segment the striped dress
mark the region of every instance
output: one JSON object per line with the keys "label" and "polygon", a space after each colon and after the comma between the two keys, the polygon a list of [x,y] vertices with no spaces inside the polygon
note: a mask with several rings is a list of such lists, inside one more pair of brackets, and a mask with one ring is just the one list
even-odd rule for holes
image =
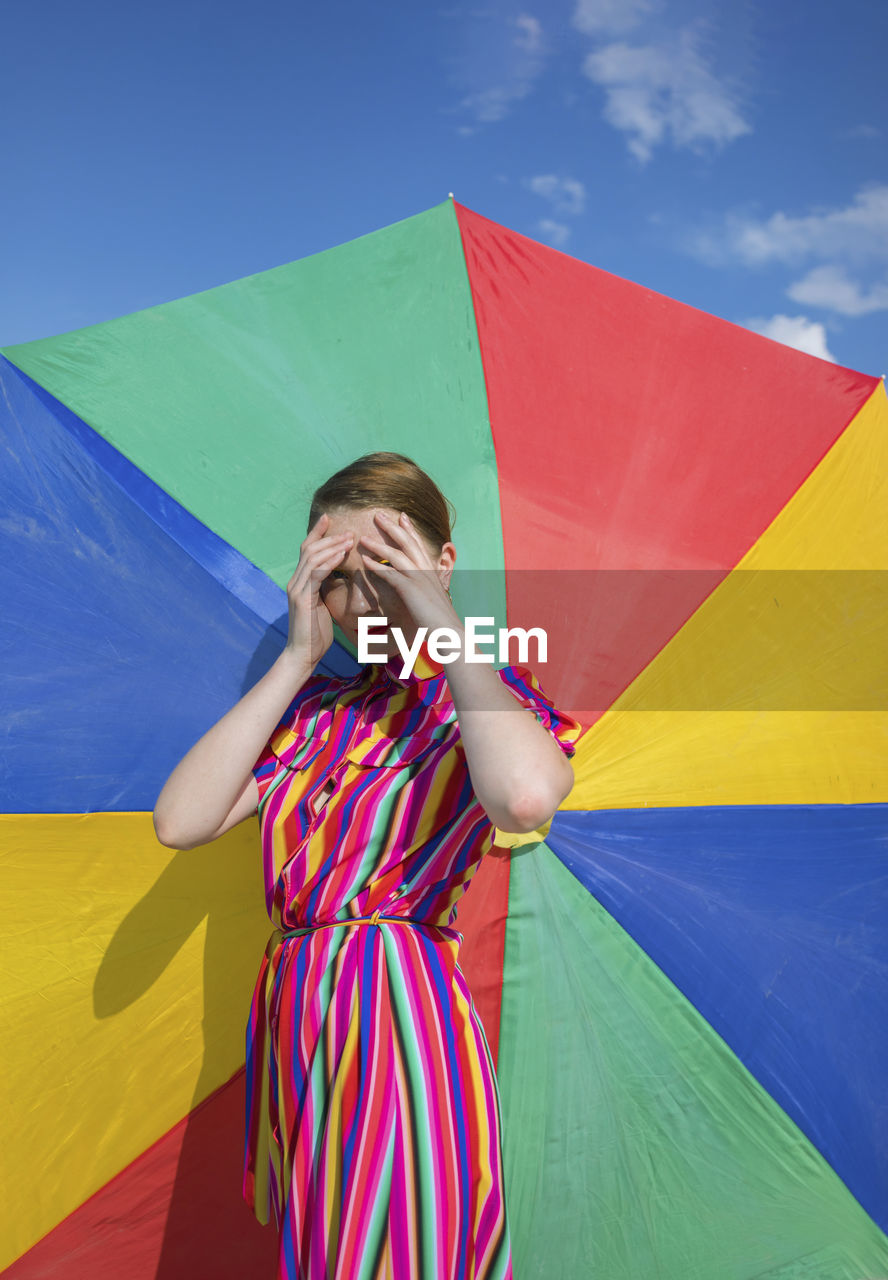
{"label": "striped dress", "polygon": [[[279,1231],[277,1280],[497,1280],[512,1276],[509,1228],[504,1194],[499,1099],[492,1056],[458,960],[457,906],[496,831],[474,794],[444,669],[423,647],[412,672],[402,680],[400,657],[365,667],[351,679],[313,675],[297,694],[256,764],[266,903],[273,930],[255,983],[246,1034],[247,1105],[243,1195],[260,1222],[274,1220]],[[510,666],[497,674],[571,757],[582,726],[554,707],[528,668]]]}

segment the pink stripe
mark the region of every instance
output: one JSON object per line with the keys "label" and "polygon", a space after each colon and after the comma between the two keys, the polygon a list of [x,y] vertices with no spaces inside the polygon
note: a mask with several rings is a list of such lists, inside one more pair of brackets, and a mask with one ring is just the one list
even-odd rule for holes
{"label": "pink stripe", "polygon": [[[281,1183],[271,1174],[271,1210],[282,1231],[278,1280],[374,1280],[374,1212],[383,1224],[384,1275],[419,1277],[426,1252],[433,1251],[427,1280],[491,1280],[512,1275],[503,1178],[499,1110],[493,1067],[457,961],[459,933],[383,922],[326,929],[282,941],[260,972],[250,1005],[248,1026],[250,1110],[245,1140],[245,1196],[268,1134],[280,1127],[283,1165]],[[315,677],[300,691],[258,763],[266,901],[273,926],[282,931],[381,912],[436,926],[451,925],[460,898],[492,841],[493,827],[473,793],[458,735],[436,744],[430,733],[457,720],[440,663],[437,671],[400,685],[375,666],[349,681]],[[528,669],[512,667],[498,673],[522,705],[540,710],[564,753],[571,754],[582,726],[556,710]],[[270,1088],[267,1113],[260,1114],[261,1083],[276,1062],[279,1087]],[[337,785],[325,807],[314,810],[329,779]],[[357,1042],[347,1050],[353,1012],[360,1022]],[[340,1110],[333,1127],[328,1105],[335,1092]],[[290,1234],[296,1267],[286,1261],[285,1238]],[[391,1185],[386,1174],[386,1151],[393,1141]],[[328,1202],[341,1205],[336,1218],[328,1217]],[[266,1027],[266,1001],[277,996]],[[335,685],[335,703],[321,705]]]}

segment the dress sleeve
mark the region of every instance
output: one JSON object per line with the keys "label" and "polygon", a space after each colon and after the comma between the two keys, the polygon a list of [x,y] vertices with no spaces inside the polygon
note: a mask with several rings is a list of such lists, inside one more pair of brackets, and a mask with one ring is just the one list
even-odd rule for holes
{"label": "dress sleeve", "polygon": [[523,706],[532,711],[540,722],[551,734],[568,760],[575,754],[577,741],[583,730],[582,724],[566,713],[557,709],[529,667],[511,665],[499,669],[497,673],[503,682]]}
{"label": "dress sleeve", "polygon": [[[511,665],[498,670],[498,675],[522,705],[534,713],[539,721],[552,735],[565,755],[569,759],[575,754],[576,742],[583,730],[583,725],[566,713],[558,710],[543,689],[533,672],[527,667]],[[509,833],[494,827],[493,846],[501,850],[510,849],[513,853],[522,847],[533,846],[544,840],[551,826],[551,818],[543,826],[531,833]]]}
{"label": "dress sleeve", "polygon": [[260,806],[276,771],[278,761],[271,749],[270,740],[264,747],[261,755],[252,767],[252,772],[257,781]]}

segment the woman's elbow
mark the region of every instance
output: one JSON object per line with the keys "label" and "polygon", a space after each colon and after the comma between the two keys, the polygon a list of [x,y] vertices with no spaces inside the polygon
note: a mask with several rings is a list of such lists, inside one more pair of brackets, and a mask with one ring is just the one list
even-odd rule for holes
{"label": "woman's elbow", "polygon": [[153,815],[153,825],[158,842],[166,847],[179,850],[190,850],[205,841],[194,838],[194,834],[177,825],[162,809],[155,808]]}
{"label": "woman's elbow", "polygon": [[153,813],[153,824],[157,841],[166,847],[174,848],[178,847],[178,841],[174,829],[156,809]]}
{"label": "woman's elbow", "polygon": [[535,831],[549,822],[572,789],[574,784],[573,772],[568,763],[570,778],[564,778],[562,783],[527,791],[510,806],[509,825],[501,828],[516,833],[523,834]]}

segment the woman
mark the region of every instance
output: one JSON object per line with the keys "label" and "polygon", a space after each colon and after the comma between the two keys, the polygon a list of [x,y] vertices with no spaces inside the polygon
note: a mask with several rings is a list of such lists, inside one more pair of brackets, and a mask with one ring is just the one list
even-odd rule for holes
{"label": "woman", "polygon": [[[412,645],[419,627],[465,630],[447,590],[456,555],[446,500],[429,476],[405,455],[384,452],[365,455],[330,478],[315,494],[297,568],[288,584],[289,632],[285,648],[266,675],[193,747],[172,773],[156,802],[155,827],[163,844],[186,849],[213,839],[259,812],[268,912],[274,927],[256,982],[247,1029],[247,1121],[243,1195],[263,1224],[273,1215],[280,1232],[277,1280],[493,1280],[511,1276],[511,1250],[503,1186],[499,1101],[490,1050],[456,957],[462,936],[453,926],[458,903],[496,832],[530,833],[548,820],[574,785],[570,758],[582,726],[555,709],[528,668],[465,662],[464,649],[445,665],[424,644],[406,676],[392,629]],[[381,657],[349,679],[311,673],[333,641],[333,622],[356,640],[362,615],[388,619],[374,649]]]}

